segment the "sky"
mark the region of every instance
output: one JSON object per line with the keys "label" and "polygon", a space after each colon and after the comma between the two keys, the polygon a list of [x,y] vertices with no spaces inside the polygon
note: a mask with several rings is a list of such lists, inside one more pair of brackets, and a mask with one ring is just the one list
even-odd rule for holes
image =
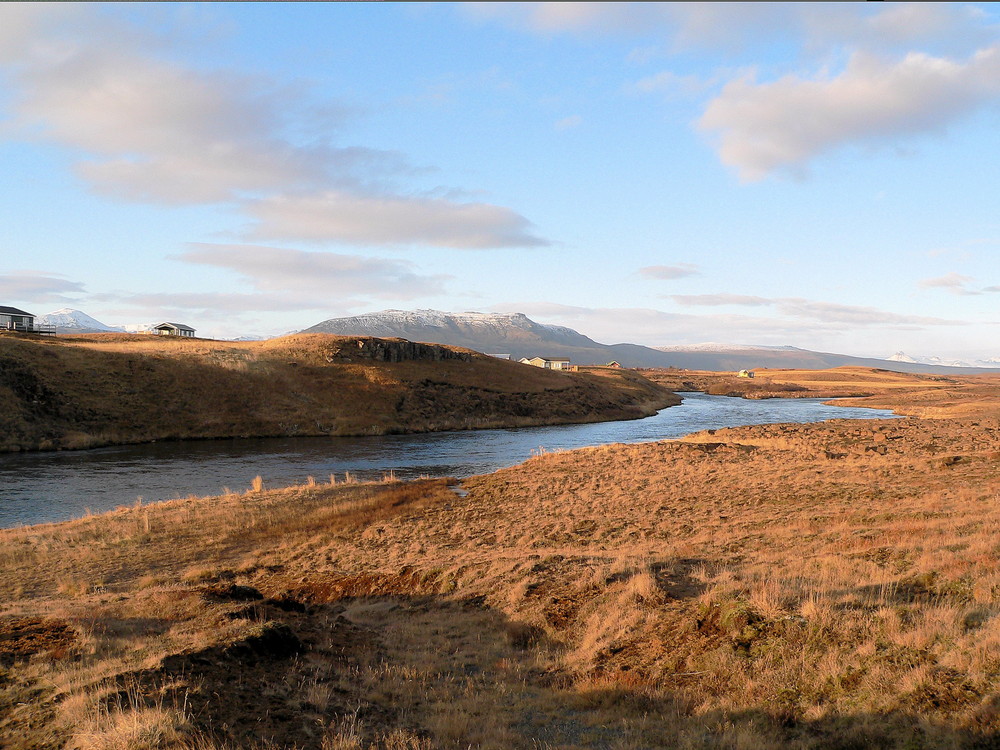
{"label": "sky", "polygon": [[572,327],[600,342],[671,346],[707,342],[789,346],[864,356],[1000,357],[1000,8],[987,4],[265,3],[0,3],[0,302],[39,315],[68,306],[112,325],[181,321],[209,338],[284,334],[333,318],[389,309],[525,313],[536,321]]}

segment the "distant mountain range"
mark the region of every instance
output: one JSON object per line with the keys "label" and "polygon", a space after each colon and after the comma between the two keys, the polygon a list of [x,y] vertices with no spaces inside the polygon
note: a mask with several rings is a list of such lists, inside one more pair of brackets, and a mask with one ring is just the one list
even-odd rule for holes
{"label": "distant mountain range", "polygon": [[515,359],[526,357],[569,357],[575,364],[605,364],[614,360],[627,367],[669,367],[721,371],[762,368],[824,369],[848,365],[917,373],[961,374],[998,371],[1000,360],[989,360],[993,367],[957,366],[906,359],[877,359],[811,351],[792,347],[739,346],[716,343],[652,348],[633,344],[601,344],[569,328],[540,324],[519,313],[449,313],[432,310],[387,310],[377,313],[326,320],[300,332],[404,338],[408,340],[456,345],[491,354],[508,354]]}
{"label": "distant mountain range", "polygon": [[38,317],[35,319],[38,325],[55,327],[57,333],[66,334],[73,334],[122,332],[133,333],[147,332],[156,324],[136,324],[113,326],[105,324],[82,311],[70,308],[64,308]]}
{"label": "distant mountain range", "polygon": [[[602,344],[568,327],[540,324],[519,313],[450,313],[433,310],[387,310],[382,312],[326,320],[300,332],[399,338],[460,346],[490,354],[505,354],[514,359],[525,357],[569,357],[574,364],[605,364],[614,360],[627,367],[674,367],[688,369],[723,371],[764,368],[824,369],[847,365],[878,368],[902,372],[957,374],[1000,371],[1000,357],[973,361],[944,360],[937,357],[911,357],[900,351],[884,360],[813,351],[787,346],[776,347],[709,343],[679,346],[649,347],[632,344]],[[57,334],[148,331],[150,324],[110,326],[79,310],[64,308],[39,317],[36,323],[55,327]],[[234,340],[257,340],[264,337],[245,336]]]}
{"label": "distant mountain range", "polygon": [[937,365],[953,367],[996,368],[1000,368],[1000,357],[996,357],[982,360],[963,360],[945,359],[935,356],[924,356],[912,357],[900,351],[887,358],[887,360],[897,362]]}

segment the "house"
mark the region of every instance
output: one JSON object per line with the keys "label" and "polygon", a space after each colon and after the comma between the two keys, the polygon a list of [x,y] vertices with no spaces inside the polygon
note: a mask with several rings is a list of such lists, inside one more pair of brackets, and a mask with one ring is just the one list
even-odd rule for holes
{"label": "house", "polygon": [[511,360],[511,354],[494,353],[492,354],[488,353],[488,356],[499,359],[504,360]]}
{"label": "house", "polygon": [[619,362],[615,361],[610,361],[612,362],[608,362],[605,366],[606,367],[617,369],[621,369],[623,367],[622,366]]}
{"label": "house", "polygon": [[744,369],[737,372],[737,377],[742,378],[754,378],[755,374],[753,371]]}
{"label": "house", "polygon": [[566,370],[570,369],[570,358],[549,358],[535,357],[533,358],[523,358],[518,361],[522,363],[546,369],[559,370]]}
{"label": "house", "polygon": [[13,307],[0,306],[0,330],[9,330],[26,332],[35,331],[35,315]]}
{"label": "house", "polygon": [[190,337],[194,337],[196,330],[183,324],[165,322],[160,324],[156,325],[151,328],[151,332],[157,335],[164,335]]}

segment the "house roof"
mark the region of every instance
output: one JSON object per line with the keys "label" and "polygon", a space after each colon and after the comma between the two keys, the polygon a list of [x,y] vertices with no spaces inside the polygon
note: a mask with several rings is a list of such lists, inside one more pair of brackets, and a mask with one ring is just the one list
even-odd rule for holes
{"label": "house roof", "polygon": [[24,311],[17,308],[5,306],[0,306],[0,314],[15,315],[22,315],[32,317],[36,317],[32,314]]}
{"label": "house roof", "polygon": [[174,323],[170,322],[165,322],[153,326],[154,329],[167,328],[172,328],[180,330],[194,331],[195,329],[183,324]]}

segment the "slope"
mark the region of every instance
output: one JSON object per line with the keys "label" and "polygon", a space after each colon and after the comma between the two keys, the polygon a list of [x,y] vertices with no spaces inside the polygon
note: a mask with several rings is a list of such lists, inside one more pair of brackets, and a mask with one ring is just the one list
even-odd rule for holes
{"label": "slope", "polygon": [[122,334],[99,334],[40,339],[7,334],[0,339],[0,450],[76,448],[164,439],[320,435],[359,435],[611,420],[643,417],[680,399],[637,374],[611,371],[589,374],[551,372],[452,347],[361,337],[299,335],[259,342],[229,342]]}

